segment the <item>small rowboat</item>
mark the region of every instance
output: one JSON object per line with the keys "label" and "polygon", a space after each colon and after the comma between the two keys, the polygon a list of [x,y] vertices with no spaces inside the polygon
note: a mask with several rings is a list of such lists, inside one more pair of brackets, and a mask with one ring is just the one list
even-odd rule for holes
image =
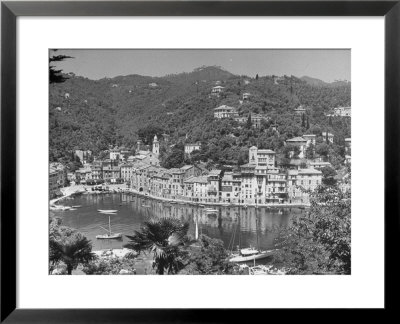
{"label": "small rowboat", "polygon": [[115,213],[119,210],[103,210],[99,209],[98,212],[105,213]]}

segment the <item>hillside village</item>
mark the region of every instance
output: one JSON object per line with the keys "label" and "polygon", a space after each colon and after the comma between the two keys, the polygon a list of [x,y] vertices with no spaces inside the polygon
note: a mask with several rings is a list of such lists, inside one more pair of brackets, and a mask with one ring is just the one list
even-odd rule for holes
{"label": "hillside village", "polygon": [[87,191],[104,190],[106,183],[125,183],[131,191],[154,198],[184,201],[196,203],[253,205],[286,204],[309,205],[309,193],[325,181],[341,182],[348,172],[351,164],[351,83],[339,82],[318,84],[292,76],[236,76],[217,67],[202,67],[192,72],[157,78],[130,76],[95,81],[70,75],[68,81],[50,87],[50,198],[59,195],[62,187],[72,184],[84,184]]}

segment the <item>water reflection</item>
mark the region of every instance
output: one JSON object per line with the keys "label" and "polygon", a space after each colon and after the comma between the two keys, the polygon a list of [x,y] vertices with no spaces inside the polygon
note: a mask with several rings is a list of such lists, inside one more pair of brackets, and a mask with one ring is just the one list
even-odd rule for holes
{"label": "water reflection", "polygon": [[214,238],[222,239],[227,248],[234,234],[239,232],[242,246],[257,246],[257,240],[261,249],[273,248],[273,241],[276,234],[271,230],[275,227],[285,226],[289,223],[291,215],[302,213],[300,209],[286,209],[258,208],[250,207],[246,208],[237,206],[229,207],[223,206],[211,207],[218,211],[214,214],[210,214],[205,211],[208,206],[204,207],[193,205],[164,202],[138,197],[128,194],[116,194],[86,195],[63,201],[63,205],[82,205],[78,209],[70,211],[51,211],[51,214],[61,217],[65,225],[77,229],[93,241],[94,249],[119,248],[129,240],[124,236],[122,241],[106,240],[99,240],[94,237],[105,232],[101,227],[108,228],[108,215],[98,213],[97,209],[118,209],[118,214],[111,216],[111,226],[113,232],[120,232],[126,235],[132,235],[135,230],[139,230],[142,223],[150,218],[159,217],[174,217],[190,224],[189,234],[194,237],[195,233],[195,223],[197,219],[199,232]]}

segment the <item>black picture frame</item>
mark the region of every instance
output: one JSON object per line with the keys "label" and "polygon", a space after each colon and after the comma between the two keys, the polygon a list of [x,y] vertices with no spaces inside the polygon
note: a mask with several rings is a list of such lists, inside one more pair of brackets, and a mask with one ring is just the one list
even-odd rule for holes
{"label": "black picture frame", "polygon": [[392,247],[398,246],[400,205],[398,184],[400,180],[399,167],[400,146],[399,142],[400,116],[399,112],[400,94],[400,2],[396,1],[211,1],[142,1],[114,2],[110,1],[68,2],[61,1],[23,2],[5,1],[1,3],[1,322],[10,323],[77,323],[178,322],[186,323],[203,322],[232,322],[244,315],[256,321],[260,310],[215,310],[211,313],[200,310],[179,310],[97,309],[16,309],[16,211],[17,173],[16,138],[17,134],[16,113],[16,44],[17,37],[16,20],[18,16],[385,16],[385,22],[385,310],[396,309],[396,299],[390,297],[399,283],[398,276],[393,269],[393,258],[397,257],[399,251],[389,252]]}

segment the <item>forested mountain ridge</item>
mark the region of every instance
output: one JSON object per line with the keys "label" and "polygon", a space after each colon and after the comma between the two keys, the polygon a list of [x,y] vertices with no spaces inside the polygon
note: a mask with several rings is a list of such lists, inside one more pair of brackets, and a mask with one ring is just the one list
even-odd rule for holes
{"label": "forested mountain ridge", "polygon": [[[76,149],[90,149],[96,154],[112,145],[123,145],[130,148],[134,147],[139,136],[148,145],[154,132],[162,139],[164,133],[169,135],[169,144],[162,144],[162,153],[167,155],[170,145],[196,141],[204,143],[197,159],[219,163],[236,163],[245,162],[248,146],[255,145],[280,151],[283,147],[283,142],[288,138],[309,133],[320,135],[322,131],[334,132],[338,143],[350,136],[350,121],[338,118],[329,118],[325,115],[336,106],[351,106],[351,84],[347,83],[331,86],[331,84],[314,86],[294,76],[259,76],[251,77],[234,75],[218,67],[200,67],[192,72],[156,77],[133,75],[95,80],[69,75],[69,79],[63,83],[51,84],[49,102],[50,144],[50,161],[58,160],[69,156],[69,152]],[[240,115],[247,117],[250,114],[262,114],[269,117],[270,121],[263,123],[261,129],[240,125],[235,120],[214,120],[213,109],[224,104],[237,108]],[[218,97],[209,95],[216,83],[224,87],[224,93]],[[302,104],[307,110],[307,121],[292,110]],[[242,101],[242,95],[245,91],[251,94],[250,101]],[[278,125],[278,132],[272,131],[271,124]]]}

